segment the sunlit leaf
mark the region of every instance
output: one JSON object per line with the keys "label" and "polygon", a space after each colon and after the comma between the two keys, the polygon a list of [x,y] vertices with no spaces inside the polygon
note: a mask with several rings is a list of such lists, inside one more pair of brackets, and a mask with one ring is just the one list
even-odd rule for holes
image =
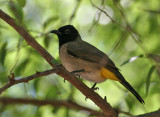
{"label": "sunlit leaf", "polygon": [[17,0],[17,1],[21,7],[24,7],[26,4],[26,0]]}
{"label": "sunlit leaf", "polygon": [[122,66],[126,64],[134,61],[139,58],[143,57],[142,53],[141,55],[132,57],[129,59],[123,62],[121,65]]}
{"label": "sunlit leaf", "polygon": [[57,86],[53,87],[54,86],[50,87],[47,91],[49,92],[47,93],[46,94],[46,99],[56,99],[58,95],[59,90],[58,92],[58,90],[60,89],[55,87]]}
{"label": "sunlit leaf", "polygon": [[149,88],[150,84],[151,76],[154,70],[155,70],[155,66],[152,66],[149,71],[147,76],[146,83],[146,95],[148,95]]}

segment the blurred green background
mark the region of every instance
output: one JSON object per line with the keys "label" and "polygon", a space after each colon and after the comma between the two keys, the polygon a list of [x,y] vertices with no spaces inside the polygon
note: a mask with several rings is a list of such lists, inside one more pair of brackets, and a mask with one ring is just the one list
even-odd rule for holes
{"label": "blurred green background", "polygon": [[[0,0],[0,8],[15,19],[19,24],[23,25],[34,38],[54,57],[59,61],[58,46],[58,40],[56,36],[57,35],[49,34],[50,31],[64,25],[71,24],[75,26],[81,35],[82,39],[92,44],[107,54],[115,63],[127,80],[145,100],[145,105],[140,104],[131,93],[118,83],[113,81],[107,80],[107,81],[97,85],[100,89],[96,92],[102,96],[102,97],[107,96],[107,101],[114,107],[124,111],[129,112],[134,115],[142,114],[160,109],[160,0],[108,0],[106,1],[92,0],[92,2],[88,0],[46,0],[42,1],[38,0]],[[12,71],[17,79],[34,74],[37,71],[43,71],[51,68],[49,64],[32,48],[24,40],[15,30],[2,20],[0,20],[0,87],[1,87],[8,82],[8,77]],[[1,96],[24,98],[33,98],[45,100],[49,99],[58,100],[68,100],[70,99],[81,105],[97,110],[100,109],[90,100],[85,101],[85,96],[68,82],[64,83],[63,79],[54,74],[48,76],[42,77],[31,81],[27,84],[17,84],[6,90]],[[49,117],[86,117],[89,115],[83,111],[76,111],[68,108],[62,107],[59,108],[48,106],[16,105],[4,105],[0,104],[0,117]],[[84,83],[91,87],[93,83],[83,80]],[[106,12],[105,13],[97,9],[94,5]],[[127,115],[121,114],[120,117],[127,117]]]}

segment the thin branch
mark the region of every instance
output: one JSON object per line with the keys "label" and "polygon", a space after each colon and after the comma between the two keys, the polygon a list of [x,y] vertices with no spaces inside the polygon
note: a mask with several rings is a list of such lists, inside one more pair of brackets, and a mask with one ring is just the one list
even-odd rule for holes
{"label": "thin branch", "polygon": [[15,79],[13,78],[9,80],[9,82],[2,87],[0,89],[0,94],[1,94],[7,89],[16,84],[21,83],[28,83],[28,81],[35,79],[39,77],[48,75],[54,73],[58,71],[58,69],[50,69],[52,70],[48,70],[41,72],[35,72],[37,73],[30,76],[19,79]]}
{"label": "thin branch", "polygon": [[140,115],[134,116],[131,117],[160,117],[160,108],[159,110],[152,112]]}
{"label": "thin branch", "polygon": [[93,115],[99,117],[105,117],[105,115],[101,112],[96,111],[92,109],[88,108],[84,106],[82,106],[74,102],[70,101],[66,101],[52,100],[41,100],[35,99],[19,98],[12,98],[4,97],[0,97],[0,103],[5,104],[5,105],[8,104],[29,104],[39,106],[50,105],[56,107],[63,107],[61,106],[69,108],[76,110],[82,111],[82,110],[87,112],[91,114],[89,115]]}
{"label": "thin branch", "polygon": [[[101,10],[99,14],[98,12],[98,19],[96,21],[96,18],[94,18],[95,20],[90,28],[88,32],[91,32],[93,28],[97,25],[100,19],[102,13],[103,13]],[[101,6],[102,4],[103,6],[102,10],[105,8],[104,4],[104,0],[102,0]]]}
{"label": "thin branch", "polygon": [[154,13],[159,15],[160,14],[160,10],[155,10],[145,9],[143,10],[150,13]]}
{"label": "thin branch", "polygon": [[[158,67],[156,67],[157,69],[157,73],[160,75],[159,69],[158,69],[160,66],[158,62],[153,59],[154,58],[149,57],[149,52],[147,48],[142,42],[139,35],[136,33],[134,32],[129,23],[123,11],[123,7],[117,2],[114,0],[113,1],[115,5],[118,10],[118,12],[119,10],[121,14],[123,19],[124,19],[125,22],[127,26],[127,29],[132,38],[143,51],[146,57],[147,57],[151,60],[154,61],[154,65]],[[136,34],[136,37],[135,35],[133,34]],[[137,37],[136,38],[137,35],[139,36]]]}
{"label": "thin branch", "polygon": [[126,17],[124,13],[123,14],[123,9],[119,3],[114,0],[113,1],[116,7],[121,14],[122,18],[123,18],[127,26],[127,29],[131,36],[134,40],[140,47],[144,52],[147,56],[148,51],[146,47],[142,44],[140,39],[138,37],[136,38],[133,34],[133,33],[137,35],[133,30],[130,25],[129,22],[128,22]]}
{"label": "thin branch", "polygon": [[[61,76],[71,83],[73,85],[87,97],[93,101],[104,113],[107,117],[117,117],[118,115],[116,111],[111,107],[109,103],[108,103],[101,97],[95,92],[88,87],[82,82],[79,79],[75,78],[75,76],[67,71],[63,66],[58,66],[59,68],[57,69],[59,69],[57,73],[60,77]],[[55,65],[51,61],[55,59],[40,45],[35,41],[33,37],[29,35],[27,31],[20,25],[19,25],[15,22],[13,18],[12,18],[1,10],[0,11],[0,18],[2,19],[15,29],[26,41],[29,45],[33,47],[54,69]]]}
{"label": "thin branch", "polygon": [[118,25],[127,30],[129,30],[127,28],[114,20],[107,12],[95,5],[92,1],[93,0],[90,0],[91,5],[102,12],[114,23]]}
{"label": "thin branch", "polygon": [[129,116],[133,116],[131,113],[127,112],[117,109],[115,109],[119,112],[118,113],[124,114]]}
{"label": "thin branch", "polygon": [[78,10],[82,0],[77,0],[77,2],[72,14],[70,17],[69,22],[70,25],[72,21],[76,14]]}

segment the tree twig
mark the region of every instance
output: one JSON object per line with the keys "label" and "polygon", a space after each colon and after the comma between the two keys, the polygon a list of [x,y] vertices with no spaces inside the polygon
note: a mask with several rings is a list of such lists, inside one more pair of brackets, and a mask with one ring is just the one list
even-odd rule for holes
{"label": "tree twig", "polygon": [[92,109],[88,108],[84,106],[82,106],[74,102],[70,101],[66,101],[52,100],[40,100],[36,99],[20,98],[12,98],[4,97],[0,97],[0,103],[5,104],[5,105],[8,104],[29,104],[39,106],[50,105],[56,107],[62,107],[62,106],[76,110],[82,111],[82,110],[87,112],[91,114],[89,115],[93,115],[99,117],[105,117],[105,115],[101,112],[96,111]]}
{"label": "tree twig", "polygon": [[48,70],[41,72],[35,72],[37,73],[30,76],[19,79],[13,79],[13,77],[11,81],[10,79],[9,82],[2,87],[0,89],[0,95],[2,93],[7,89],[16,84],[21,83],[28,83],[28,81],[32,80],[39,77],[48,75],[56,72],[57,71],[59,70],[57,69],[53,68],[55,69]]}
{"label": "tree twig", "polygon": [[134,116],[131,117],[160,117],[160,108],[159,110],[152,112],[140,115]]}
{"label": "tree twig", "polygon": [[82,0],[77,0],[77,2],[72,14],[69,19],[69,23],[70,25],[77,12]]}
{"label": "tree twig", "polygon": [[127,28],[114,20],[107,12],[95,5],[92,1],[93,0],[90,0],[91,5],[102,12],[114,23],[118,25],[127,30],[129,30]]}

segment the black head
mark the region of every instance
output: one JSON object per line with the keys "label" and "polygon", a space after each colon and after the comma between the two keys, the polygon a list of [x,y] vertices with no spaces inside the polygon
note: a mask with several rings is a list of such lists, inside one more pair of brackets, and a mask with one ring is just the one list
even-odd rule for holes
{"label": "black head", "polygon": [[57,34],[57,35],[59,39],[59,46],[61,46],[66,43],[72,41],[76,40],[79,35],[78,31],[71,25],[66,25],[62,27],[61,27],[57,30],[52,30],[51,33],[53,33]]}

